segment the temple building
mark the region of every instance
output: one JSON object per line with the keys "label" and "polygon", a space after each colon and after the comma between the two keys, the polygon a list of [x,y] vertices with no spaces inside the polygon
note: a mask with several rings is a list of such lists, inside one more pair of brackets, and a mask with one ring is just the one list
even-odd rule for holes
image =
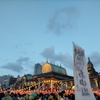
{"label": "temple building", "polygon": [[100,80],[100,77],[98,73],[95,69],[92,62],[91,63],[90,58],[88,58],[87,68],[89,77],[90,79],[91,87],[95,89],[98,88],[100,88],[99,84],[100,86],[99,78]]}
{"label": "temple building", "polygon": [[[44,90],[45,92],[45,90],[48,91],[58,91],[62,90],[66,88],[70,88],[74,85],[73,81],[73,77],[68,75],[67,74],[65,67],[64,69],[60,64],[60,66],[50,63],[48,61],[42,66],[42,70],[41,74],[33,75],[33,77],[30,75],[29,74],[27,78],[27,75],[22,77],[23,81],[23,88],[28,89],[37,89],[37,88],[42,91]],[[29,80],[28,78],[29,76]]]}
{"label": "temple building", "polygon": [[88,73],[89,77],[93,76],[97,76],[98,74],[98,72],[96,72],[92,63],[90,60],[89,56],[88,58],[88,62],[87,65]]}
{"label": "temple building", "polygon": [[[42,67],[40,72],[42,73],[33,75],[30,74],[24,75],[21,80],[16,82],[17,86],[18,89],[18,86],[27,90],[30,89],[37,89],[37,88],[42,91],[58,91],[66,89],[71,88],[74,86],[74,81],[73,76],[69,76],[67,73],[66,69],[64,68],[60,65],[60,66],[50,63],[47,61]],[[90,58],[88,58],[87,66],[88,74],[90,79],[91,87],[94,89],[100,88],[100,75],[96,71],[91,61],[90,62]]]}

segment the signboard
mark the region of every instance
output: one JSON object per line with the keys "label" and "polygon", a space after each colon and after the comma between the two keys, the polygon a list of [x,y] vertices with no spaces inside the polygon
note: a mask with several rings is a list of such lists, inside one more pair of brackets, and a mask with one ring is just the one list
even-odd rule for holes
{"label": "signboard", "polygon": [[73,67],[74,72],[74,76],[75,90],[75,100],[96,100],[92,91],[89,78],[87,69],[86,64],[85,57],[85,53],[83,49],[75,44],[76,43],[73,43],[73,47],[74,59],[74,69]]}

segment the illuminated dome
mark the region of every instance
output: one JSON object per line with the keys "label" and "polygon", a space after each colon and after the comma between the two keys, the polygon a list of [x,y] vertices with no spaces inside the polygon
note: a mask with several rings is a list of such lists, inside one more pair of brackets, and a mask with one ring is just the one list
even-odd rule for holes
{"label": "illuminated dome", "polygon": [[42,73],[44,73],[53,72],[51,71],[56,72],[61,74],[65,74],[66,76],[66,70],[60,66],[58,66],[47,62],[43,65],[42,69]]}

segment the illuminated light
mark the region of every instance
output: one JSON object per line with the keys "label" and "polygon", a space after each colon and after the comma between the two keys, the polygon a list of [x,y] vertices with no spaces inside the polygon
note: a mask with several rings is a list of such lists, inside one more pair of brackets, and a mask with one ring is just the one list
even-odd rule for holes
{"label": "illuminated light", "polygon": [[42,68],[42,73],[46,73],[52,71],[52,66],[48,63],[44,64],[44,66]]}

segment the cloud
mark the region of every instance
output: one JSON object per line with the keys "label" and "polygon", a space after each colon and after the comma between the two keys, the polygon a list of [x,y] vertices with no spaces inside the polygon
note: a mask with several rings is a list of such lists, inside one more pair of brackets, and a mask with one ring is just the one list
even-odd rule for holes
{"label": "cloud", "polygon": [[25,45],[29,46],[33,45],[33,42],[29,42],[31,43],[25,43]]}
{"label": "cloud", "polygon": [[25,51],[21,51],[21,53],[26,55],[28,53]]}
{"label": "cloud", "polygon": [[1,66],[1,68],[3,68],[11,70],[16,72],[20,72],[19,73],[23,71],[23,68],[20,64],[16,63],[8,63],[5,65]]}
{"label": "cloud", "polygon": [[[45,58],[46,58],[47,61],[47,59],[52,63],[57,63],[58,62],[64,65],[64,67],[66,67],[72,69],[73,67],[73,62],[72,57],[69,53],[65,52],[67,53],[60,53],[56,54],[55,51],[54,47],[52,46],[50,47],[49,47],[43,50],[44,51],[40,54]],[[93,52],[89,55],[90,59],[93,64],[95,69],[97,68],[98,70],[100,66],[100,53],[95,51]],[[87,62],[87,57],[89,56],[86,56],[86,60]]]}
{"label": "cloud", "polygon": [[43,61],[39,63],[41,64],[39,65],[42,65],[43,66],[46,62],[47,61]]}
{"label": "cloud", "polygon": [[21,64],[24,62],[28,62],[30,58],[29,57],[21,58],[23,57],[19,58],[16,62],[20,63]]}
{"label": "cloud", "polygon": [[6,64],[0,67],[3,68],[8,69],[18,73],[25,71],[24,70],[23,66],[25,66],[25,64],[28,68],[32,68],[28,66],[30,65],[29,64],[32,62],[28,61],[31,59],[28,57],[23,57],[25,58],[22,57],[17,60],[15,61],[17,62],[11,62]]}
{"label": "cloud", "polygon": [[23,44],[18,44],[13,47],[17,48],[20,48],[22,45]]}
{"label": "cloud", "polygon": [[54,58],[55,52],[53,45],[52,47],[47,48],[41,53],[43,57],[47,58],[45,59],[50,59]]}
{"label": "cloud", "polygon": [[[55,52],[56,52],[53,46],[49,47],[43,50],[43,52],[41,54],[45,59],[46,57],[46,61],[48,59],[50,63],[56,64],[59,63],[59,66],[61,62],[62,67],[71,69],[72,71],[73,65],[73,61],[72,57],[69,53],[65,52],[67,53],[60,53],[56,54]],[[87,61],[86,64],[88,63],[88,59],[87,58],[90,57],[90,59],[93,64],[96,71],[100,71],[100,53],[96,51],[93,52],[89,54],[91,55],[86,55],[86,61]]]}
{"label": "cloud", "polygon": [[27,72],[28,70],[27,69],[23,70]]}
{"label": "cloud", "polygon": [[49,19],[47,27],[48,30],[53,32],[58,35],[63,34],[61,33],[68,31],[66,30],[71,30],[77,27],[77,19],[78,19],[80,14],[78,9],[76,7],[70,6],[71,7],[67,7],[56,11],[53,16]]}
{"label": "cloud", "polygon": [[14,46],[16,48],[21,48],[23,46],[32,46],[33,44],[33,42],[28,42],[30,43],[25,42],[27,43],[21,44],[20,43]]}
{"label": "cloud", "polygon": [[53,46],[52,47],[46,48],[41,54],[43,57],[49,60],[51,61],[49,62],[54,62],[52,63],[58,62],[62,63],[64,66],[69,68],[72,69],[73,65],[72,58],[70,54],[66,53],[62,54],[63,53],[56,54]]}
{"label": "cloud", "polygon": [[96,51],[95,51],[90,54],[90,59],[94,66],[95,67],[97,68],[98,67],[99,69],[100,65],[100,53]]}

